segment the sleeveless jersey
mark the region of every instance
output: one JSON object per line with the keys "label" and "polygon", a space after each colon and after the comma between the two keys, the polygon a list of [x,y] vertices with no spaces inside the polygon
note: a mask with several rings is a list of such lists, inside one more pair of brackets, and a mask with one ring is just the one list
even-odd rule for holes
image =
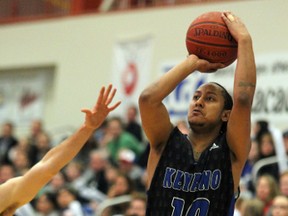
{"label": "sleeveless jersey", "polygon": [[147,192],[147,203],[146,216],[226,216],[230,215],[229,211],[234,210],[234,187],[230,154],[226,139],[226,134],[219,135],[211,145],[203,151],[198,161],[194,161],[192,145],[187,136],[181,133],[177,127],[172,131],[156,168],[149,190]]}

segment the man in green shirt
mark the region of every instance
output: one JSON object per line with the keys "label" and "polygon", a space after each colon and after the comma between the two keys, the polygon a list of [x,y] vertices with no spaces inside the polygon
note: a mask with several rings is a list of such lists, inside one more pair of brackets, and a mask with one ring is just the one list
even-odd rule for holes
{"label": "man in green shirt", "polygon": [[143,151],[143,146],[133,135],[128,132],[125,131],[123,125],[122,121],[120,117],[114,117],[108,120],[107,130],[107,134],[110,138],[108,142],[107,143],[107,148],[109,152],[111,159],[113,163],[117,164],[119,151],[122,149],[128,149],[132,150],[135,154],[137,159]]}

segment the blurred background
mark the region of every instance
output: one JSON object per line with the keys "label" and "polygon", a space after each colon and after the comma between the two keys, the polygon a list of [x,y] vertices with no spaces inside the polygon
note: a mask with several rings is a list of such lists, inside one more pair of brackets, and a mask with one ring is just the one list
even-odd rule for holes
{"label": "blurred background", "polygon": [[[205,12],[230,10],[243,20],[252,36],[257,67],[257,87],[253,105],[251,140],[256,143],[241,177],[242,196],[237,206],[237,215],[239,207],[249,209],[249,204],[254,202],[253,207],[259,206],[263,210],[260,215],[272,215],[272,200],[279,194],[288,195],[288,181],[286,180],[286,193],[280,179],[286,178],[288,143],[288,44],[286,40],[288,36],[288,1],[283,0],[88,0],[0,0],[0,122],[1,126],[0,149],[0,184],[13,176],[21,175],[34,164],[52,147],[71,134],[83,121],[82,107],[91,107],[94,103],[100,88],[110,83],[119,89],[115,100],[122,100],[122,104],[95,134],[76,159],[70,164],[26,207],[36,215],[51,215],[41,212],[41,200],[47,204],[51,197],[54,215],[65,214],[58,209],[67,209],[69,201],[59,201],[62,195],[67,193],[81,204],[84,215],[112,215],[113,211],[123,214],[128,211],[131,198],[141,200],[145,187],[145,175],[148,147],[146,138],[142,131],[138,112],[137,101],[140,93],[146,86],[187,56],[185,41],[186,32],[191,22],[198,16]],[[211,80],[217,81],[232,92],[233,78],[235,63],[211,75],[193,74],[163,101],[170,112],[173,123],[187,127],[186,116],[189,101],[197,85]],[[118,196],[114,186],[119,169],[135,180],[137,196],[131,196],[130,192],[118,193],[130,196],[120,199],[121,206],[111,210],[104,201]],[[113,152],[114,159],[106,148],[112,137],[120,136],[124,132],[133,136],[134,147],[122,152]],[[270,193],[261,194],[260,176],[266,177],[263,184]],[[59,185],[67,187],[60,193]],[[75,192],[75,185],[83,190]],[[32,215],[22,211],[19,215]],[[251,212],[247,215],[253,216]]]}

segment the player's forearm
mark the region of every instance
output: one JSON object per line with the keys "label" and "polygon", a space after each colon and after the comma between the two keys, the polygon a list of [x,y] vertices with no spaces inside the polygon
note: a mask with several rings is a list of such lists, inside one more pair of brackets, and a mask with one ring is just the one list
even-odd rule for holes
{"label": "player's forearm", "polygon": [[240,100],[245,100],[249,102],[251,106],[252,105],[253,97],[255,91],[256,83],[256,69],[253,49],[252,44],[252,40],[250,36],[246,36],[244,37],[238,41],[238,61],[235,75],[234,88],[234,99],[236,103],[238,98]]}
{"label": "player's forearm", "polygon": [[149,86],[143,91],[143,95],[149,96],[150,100],[150,102],[160,102],[176,88],[176,86],[190,74],[194,71],[196,70],[196,63],[191,60],[186,59],[171,69],[162,76],[155,82],[153,83]]}
{"label": "player's forearm", "polygon": [[45,172],[53,173],[52,174],[52,175],[56,174],[61,169],[71,160],[72,160],[87,141],[92,134],[94,130],[93,129],[82,126],[75,133],[65,140],[59,145],[50,150],[43,158],[41,162],[44,167],[45,165]]}

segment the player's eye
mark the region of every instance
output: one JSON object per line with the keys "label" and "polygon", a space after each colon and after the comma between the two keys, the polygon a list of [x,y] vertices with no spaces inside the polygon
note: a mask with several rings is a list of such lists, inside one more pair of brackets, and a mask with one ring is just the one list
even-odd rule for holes
{"label": "player's eye", "polygon": [[210,96],[209,96],[205,99],[208,101],[214,101],[214,98]]}

